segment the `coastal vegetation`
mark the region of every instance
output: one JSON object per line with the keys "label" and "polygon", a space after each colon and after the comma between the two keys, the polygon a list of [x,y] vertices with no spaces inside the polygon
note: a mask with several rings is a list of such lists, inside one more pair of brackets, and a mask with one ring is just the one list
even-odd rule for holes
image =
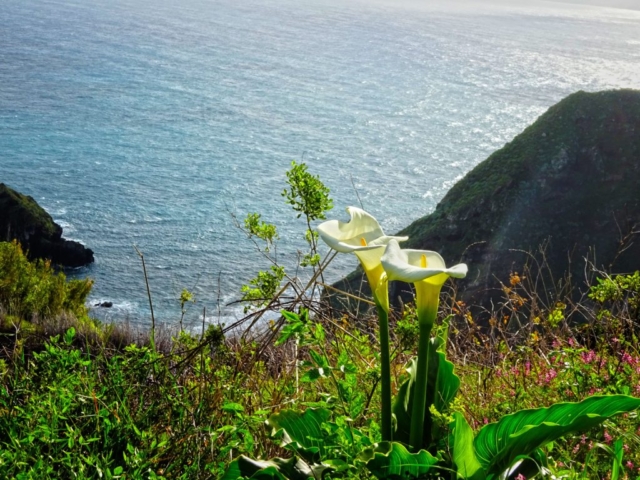
{"label": "coastal vegetation", "polygon": [[[441,255],[427,250],[403,250],[399,244],[412,238],[386,236],[375,219],[361,208],[349,207],[350,222],[325,219],[333,204],[326,186],[302,164],[292,163],[283,197],[294,209],[309,247],[292,269],[277,262],[278,229],[253,211],[239,225],[270,265],[243,288],[246,317],[233,326],[211,325],[199,331],[182,330],[183,306],[194,299],[184,290],[176,303],[176,328],[147,334],[124,324],[102,325],[89,318],[84,306],[92,282],[67,279],[46,261],[29,261],[17,242],[0,243],[0,324],[2,328],[0,371],[0,473],[3,478],[112,478],[331,479],[421,479],[640,478],[640,352],[638,348],[638,322],[640,318],[640,272],[617,275],[598,268],[580,298],[561,288],[551,304],[540,292],[529,270],[512,270],[500,278],[500,296],[485,323],[447,277],[464,278],[469,268],[463,264],[447,267]],[[335,253],[322,256],[321,239],[338,252],[355,253],[364,269],[372,295],[350,297],[369,309],[338,310],[317,292],[332,289],[322,281]],[[411,301],[393,305],[390,286],[400,281],[414,286]],[[264,321],[266,311],[277,312],[276,320]]]}

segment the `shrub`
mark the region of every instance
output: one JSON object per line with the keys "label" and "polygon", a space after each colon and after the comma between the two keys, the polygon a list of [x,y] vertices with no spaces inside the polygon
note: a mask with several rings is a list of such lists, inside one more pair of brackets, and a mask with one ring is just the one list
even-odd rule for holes
{"label": "shrub", "polygon": [[87,314],[85,302],[93,284],[92,280],[88,279],[67,281],[65,274],[57,271],[51,266],[50,261],[39,260],[31,262],[27,258],[21,247],[17,242],[0,242],[0,306],[9,314],[21,320],[30,320],[35,316],[42,318],[53,317],[65,311],[72,313],[79,317],[83,317]]}

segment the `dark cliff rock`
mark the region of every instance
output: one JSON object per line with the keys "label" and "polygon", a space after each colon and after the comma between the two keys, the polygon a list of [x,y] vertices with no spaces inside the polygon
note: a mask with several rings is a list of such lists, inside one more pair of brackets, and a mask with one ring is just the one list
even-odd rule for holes
{"label": "dark cliff rock", "polygon": [[[523,132],[472,170],[449,191],[432,213],[414,222],[398,234],[411,237],[402,247],[435,250],[441,253],[448,263],[467,262],[470,268],[467,278],[457,282],[465,302],[487,305],[502,299],[500,281],[508,283],[510,272],[520,270],[529,257],[525,252],[536,253],[544,244],[548,266],[546,289],[569,272],[574,289],[584,288],[585,257],[589,255],[596,267],[621,272],[630,272],[640,269],[640,239],[634,238],[640,230],[640,91],[620,90],[594,93],[576,92],[552,107]],[[346,291],[358,291],[363,274],[357,270],[335,286]],[[391,298],[410,298],[407,285],[392,283]]]}
{"label": "dark cliff rock", "polygon": [[4,184],[0,183],[0,241],[8,241],[17,240],[28,253],[31,258],[38,258],[49,259],[55,264],[67,267],[76,267],[86,265],[94,261],[93,251],[76,242],[62,239],[62,228],[54,222],[50,215],[38,205],[32,197],[23,195],[10,188]]}

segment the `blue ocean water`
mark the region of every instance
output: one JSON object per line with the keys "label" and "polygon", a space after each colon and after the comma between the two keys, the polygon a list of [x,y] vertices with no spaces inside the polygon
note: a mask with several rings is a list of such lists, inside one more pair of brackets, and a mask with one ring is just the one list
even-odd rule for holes
{"label": "blue ocean water", "polygon": [[[179,316],[178,296],[183,287],[194,291],[198,302],[189,315],[194,320],[204,306],[213,313],[220,304],[226,322],[241,311],[224,305],[238,297],[239,287],[265,265],[232,221],[254,210],[279,225],[282,241],[278,254],[282,264],[294,266],[304,227],[280,197],[291,160],[304,161],[331,189],[336,207],[332,215],[346,219],[343,208],[360,202],[380,220],[386,230],[393,233],[431,210],[452,184],[563,97],[579,89],[640,88],[640,12],[542,2],[518,6],[495,3],[347,1],[313,0],[91,0],[25,0],[0,3],[0,181],[36,198],[64,228],[66,237],[79,240],[95,250],[97,263],[72,274],[96,279],[91,301],[113,301],[115,309],[95,309],[96,316],[116,320],[149,321],[142,269],[133,244],[144,252],[159,320],[173,323]],[[340,258],[329,274],[337,278],[355,266],[355,258]]]}

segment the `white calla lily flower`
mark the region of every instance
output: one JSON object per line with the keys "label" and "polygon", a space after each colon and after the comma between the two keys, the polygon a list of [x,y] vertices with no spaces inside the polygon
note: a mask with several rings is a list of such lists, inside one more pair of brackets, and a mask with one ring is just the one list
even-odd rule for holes
{"label": "white calla lily flower", "polygon": [[439,295],[441,288],[449,277],[462,278],[466,276],[468,269],[467,264],[460,264],[447,268],[445,262],[439,254],[432,251],[407,249],[403,250],[395,240],[390,240],[380,260],[389,281],[397,280],[415,284],[416,290],[416,302],[420,321],[427,321],[432,323],[436,316],[439,300]]}
{"label": "white calla lily flower", "polygon": [[398,241],[405,241],[409,237],[401,237],[387,236],[384,232],[376,219],[370,214],[359,208],[352,206],[345,209],[351,218],[349,222],[344,222],[337,220],[330,220],[322,223],[318,228],[320,236],[330,247],[339,252],[346,253],[350,253],[358,251],[370,250],[380,246],[386,246],[392,238]]}
{"label": "white calla lily flower", "polygon": [[356,207],[348,207],[347,211],[351,218],[349,222],[334,220],[327,221],[318,226],[319,235],[330,247],[339,252],[346,253],[354,253],[360,261],[367,276],[378,312],[379,322],[381,374],[381,432],[383,441],[391,441],[393,436],[392,417],[390,357],[388,314],[389,308],[387,275],[381,264],[381,258],[388,243],[407,240],[408,237],[394,237],[386,235],[375,218],[366,212]]}
{"label": "white calla lily flower", "polygon": [[324,222],[317,227],[320,236],[330,247],[339,252],[346,253],[354,253],[359,259],[366,273],[374,298],[387,312],[389,308],[386,276],[380,262],[386,246],[391,241],[405,241],[408,237],[387,236],[375,218],[360,208],[354,207],[346,207],[351,218],[349,222],[344,222],[337,220],[332,220]]}

